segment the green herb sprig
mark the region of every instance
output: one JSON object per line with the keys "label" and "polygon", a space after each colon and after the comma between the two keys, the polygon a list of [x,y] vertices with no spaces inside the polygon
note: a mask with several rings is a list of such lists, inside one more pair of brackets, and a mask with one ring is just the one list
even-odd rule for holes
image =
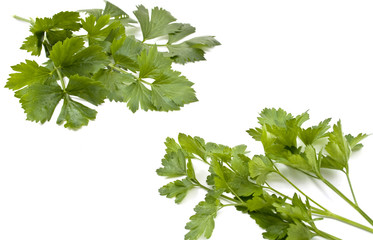
{"label": "green herb sprig", "polygon": [[[30,23],[30,35],[20,47],[35,56],[40,56],[43,50],[48,59],[46,63],[40,64],[33,60],[28,60],[11,67],[16,72],[11,74],[5,86],[14,91],[27,115],[27,120],[43,123],[50,120],[58,104],[62,101],[62,107],[56,123],[61,124],[70,129],[78,129],[95,119],[97,111],[91,107],[104,103],[105,99],[118,102],[126,102],[131,111],[135,112],[140,108],[144,110],[165,111],[179,110],[184,105],[197,101],[191,82],[179,72],[172,69],[172,63],[182,64],[204,60],[205,51],[220,44],[213,36],[204,36],[185,39],[195,32],[195,28],[188,24],[180,23],[166,10],[156,7],[150,11],[140,4],[134,12],[136,20],[132,19],[128,14],[118,7],[107,1],[104,9],[93,9],[77,11],[66,11],[58,13],[49,18],[27,19],[15,16],[16,19]],[[136,39],[137,30],[141,30],[142,39]]]}
{"label": "green herb sprig", "polygon": [[[184,240],[197,240],[201,237],[210,238],[213,231],[217,212],[223,208],[233,206],[239,211],[250,215],[260,227],[264,229],[263,238],[274,240],[307,240],[317,236],[327,239],[334,240],[341,239],[320,229],[314,223],[325,218],[333,219],[355,227],[373,234],[373,220],[359,207],[358,202],[353,190],[349,173],[349,161],[351,153],[362,148],[361,141],[368,136],[361,133],[356,136],[342,134],[341,120],[331,127],[329,118],[312,127],[303,128],[302,124],[309,119],[309,113],[305,113],[295,116],[280,109],[271,109],[265,108],[258,118],[260,126],[247,131],[255,140],[262,143],[264,150],[264,154],[259,154],[249,157],[246,145],[231,147],[204,141],[201,137],[193,137],[179,133],[177,141],[168,137],[166,141],[166,154],[161,162],[163,166],[157,170],[157,175],[169,178],[181,178],[171,182],[159,189],[160,194],[169,198],[174,198],[176,203],[180,203],[192,188],[199,188],[207,191],[206,197],[194,209],[195,213],[185,227],[188,231]],[[315,200],[307,193],[300,188],[286,176],[280,165],[293,169],[324,184],[345,201],[365,219],[368,225],[364,225],[332,212]],[[330,169],[343,172],[351,189],[352,200],[343,193],[324,176],[323,169]],[[290,197],[271,186],[270,175],[277,175],[296,191]],[[209,173],[205,181],[199,180],[195,173],[195,161],[200,161],[208,165]]]}

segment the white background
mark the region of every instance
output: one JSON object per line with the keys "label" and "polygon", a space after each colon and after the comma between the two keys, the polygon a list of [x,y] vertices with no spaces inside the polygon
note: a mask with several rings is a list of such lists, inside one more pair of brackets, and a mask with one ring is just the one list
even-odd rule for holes
{"label": "white background", "polygon": [[[373,62],[373,1],[317,1],[263,1],[241,0],[219,1],[205,0],[111,1],[130,14],[140,2],[147,7],[158,6],[166,8],[181,22],[189,23],[196,27],[198,35],[214,35],[223,44],[206,54],[207,61],[176,67],[194,83],[199,102],[188,105],[178,112],[162,113],[140,111],[133,115],[124,104],[108,102],[98,107],[97,119],[79,131],[71,131],[55,124],[56,116],[48,123],[41,125],[26,121],[25,115],[12,91],[3,88],[11,70],[10,66],[31,58],[29,54],[19,49],[24,38],[29,35],[27,24],[13,20],[12,14],[28,17],[51,16],[58,11],[105,7],[102,0],[82,1],[12,0],[1,6],[0,126],[0,240],[36,239],[41,240],[82,240],[157,239],[168,240],[183,239],[185,224],[193,213],[193,208],[203,197],[203,191],[195,191],[180,205],[174,204],[173,200],[159,196],[157,189],[168,181],[156,175],[155,170],[160,167],[164,151],[163,143],[166,137],[176,137],[179,132],[202,137],[209,141],[228,145],[247,144],[252,152],[261,153],[261,146],[252,140],[245,131],[256,126],[258,113],[265,107],[281,107],[296,115],[308,110],[312,118],[308,124],[315,124],[328,117],[333,117],[333,124],[341,118],[345,133],[373,132],[372,96]],[[371,201],[373,154],[373,138],[364,140],[365,148],[351,158],[351,175],[360,206],[373,217]],[[227,207],[217,216],[213,240],[238,239],[261,239],[261,231],[249,217]],[[311,195],[333,211],[361,222],[366,223],[328,190],[316,191],[321,184],[303,180],[300,184]],[[373,239],[372,235],[336,222],[319,223],[319,228],[345,239]],[[345,178],[335,176],[336,182],[347,193]]]}

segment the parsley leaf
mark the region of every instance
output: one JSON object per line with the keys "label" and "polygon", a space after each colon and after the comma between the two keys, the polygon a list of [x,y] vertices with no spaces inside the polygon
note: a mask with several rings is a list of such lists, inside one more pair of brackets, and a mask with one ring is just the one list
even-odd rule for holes
{"label": "parsley leaf", "polygon": [[79,128],[88,124],[89,120],[94,120],[96,116],[97,112],[94,110],[85,106],[82,104],[73,100],[67,95],[65,95],[64,102],[60,115],[59,115],[57,120],[57,124],[61,124],[66,123],[63,125],[67,128],[74,129],[79,129]]}
{"label": "parsley leaf", "polygon": [[220,45],[220,43],[212,36],[204,36],[202,37],[198,37],[187,40],[181,43],[175,44],[170,44],[175,40],[173,40],[167,44],[168,52],[169,53],[165,53],[165,56],[170,57],[173,61],[177,63],[184,64],[188,62],[193,62],[205,60],[205,54],[207,49]]}
{"label": "parsley leaf", "polygon": [[43,84],[45,82],[49,79],[51,75],[51,71],[48,69],[44,67],[38,65],[35,61],[28,60],[27,59],[25,63],[21,63],[12,67],[13,70],[17,72],[18,73],[14,73],[10,74],[10,77],[7,82],[5,87],[6,87],[13,90],[17,90],[26,86],[30,85],[34,83],[39,83]]}
{"label": "parsley leaf", "polygon": [[167,11],[161,8],[155,7],[151,12],[151,16],[149,16],[149,10],[142,5],[139,5],[134,13],[140,24],[143,37],[143,41],[151,39],[165,35],[168,33],[169,23],[176,21],[176,19]]}
{"label": "parsley leaf", "polygon": [[50,50],[56,42],[62,41],[68,38],[72,37],[73,31],[78,31],[81,27],[80,20],[78,12],[70,12],[66,11],[55,14],[52,18],[36,18],[35,22],[31,26],[30,31],[32,34],[31,36],[27,37],[21,48],[29,52],[33,55],[40,56],[43,45],[48,56]]}
{"label": "parsley leaf", "polygon": [[190,189],[191,190],[195,185],[187,178],[185,178],[181,180],[177,180],[166,185],[159,189],[159,191],[160,195],[165,196],[169,198],[174,198],[175,196],[175,203],[179,203],[184,199]]}
{"label": "parsley leaf", "polygon": [[342,130],[341,121],[339,121],[333,126],[333,130],[334,131],[329,134],[329,141],[325,148],[328,154],[328,156],[339,164],[344,167],[347,167],[348,162],[350,155],[350,148],[347,140],[343,134]]}
{"label": "parsley leaf", "polygon": [[[250,159],[246,145],[239,145],[235,147],[209,142],[199,137],[194,137],[184,134],[179,134],[177,140],[170,138],[166,138],[166,154],[162,162],[163,167],[157,170],[158,175],[168,177],[185,177],[182,179],[171,182],[160,189],[160,194],[170,198],[175,198],[175,203],[180,203],[186,196],[191,188],[199,188],[207,191],[206,198],[196,206],[195,213],[185,227],[189,230],[184,239],[196,240],[211,237],[218,211],[223,208],[233,206],[239,211],[250,216],[264,231],[262,235],[264,239],[277,240],[309,240],[316,236],[327,239],[341,239],[319,229],[314,222],[326,218],[330,218],[373,233],[372,228],[353,221],[332,212],[323,206],[297,185],[297,179],[301,179],[303,184],[311,177],[314,181],[319,181],[329,188],[345,201],[373,226],[373,221],[359,206],[351,184],[348,161],[352,151],[359,150],[362,146],[361,141],[366,138],[366,134],[360,133],[355,137],[350,134],[344,135],[342,131],[341,122],[337,122],[330,131],[330,118],[321,121],[318,125],[307,128],[302,128],[302,124],[309,119],[309,113],[305,112],[299,115],[293,115],[282,109],[266,108],[260,114],[258,118],[260,126],[247,131],[253,138],[262,143],[265,154],[255,154]],[[342,171],[346,175],[353,198],[353,202],[324,176],[323,168],[329,168]],[[295,190],[292,195],[287,195],[290,189],[285,190],[274,187],[282,180]],[[194,165],[194,161],[200,161],[208,166],[208,173],[200,174],[200,170]],[[294,171],[298,171],[300,175],[295,178],[289,178]],[[206,176],[205,181],[200,181],[201,174]],[[273,178],[268,178],[269,174],[278,175]],[[317,141],[322,138],[329,141]],[[290,167],[293,171],[286,171]]]}
{"label": "parsley leaf", "polygon": [[167,153],[162,161],[163,168],[159,168],[156,173],[161,176],[172,177],[186,176],[186,160],[184,155],[182,151],[178,150],[177,152],[171,152]]}
{"label": "parsley leaf", "polygon": [[20,99],[20,102],[27,115],[27,119],[33,121],[43,123],[50,120],[57,105],[63,96],[63,92],[61,88],[57,84],[51,85],[47,85],[36,83],[32,85],[15,92],[15,96]]}
{"label": "parsley leaf", "polygon": [[258,155],[253,157],[253,158],[249,163],[250,178],[256,179],[257,184],[262,185],[265,183],[267,175],[270,173],[275,171],[273,167],[273,165],[272,161],[265,156],[261,155]]}
{"label": "parsley leaf", "polygon": [[221,192],[208,192],[206,196],[205,201],[200,202],[193,210],[197,213],[190,217],[190,221],[186,224],[185,228],[190,231],[185,235],[185,240],[196,240],[203,236],[207,239],[211,237],[213,230],[215,226],[215,218],[217,213],[220,209],[221,205],[220,201],[218,200],[218,196]]}
{"label": "parsley leaf", "polygon": [[[117,6],[105,0],[105,9],[91,9],[75,11],[63,11],[47,17],[28,20],[17,16],[15,18],[29,23],[31,35],[26,38],[21,48],[36,56],[40,56],[43,49],[48,60],[42,64],[30,60],[26,60],[12,67],[14,72],[10,74],[5,87],[15,91],[27,115],[28,120],[44,123],[50,120],[57,104],[63,100],[63,105],[57,123],[74,130],[86,125],[96,117],[97,111],[85,105],[85,101],[97,106],[106,100],[126,103],[129,109],[135,113],[138,109],[157,111],[176,111],[187,104],[198,101],[192,83],[180,72],[173,69],[173,63],[186,63],[177,60],[174,55],[159,50],[176,45],[186,37],[195,32],[195,28],[187,24],[177,23],[175,18],[166,10],[155,6],[149,16],[149,10],[140,4],[134,12],[138,22],[131,18],[127,13]],[[203,55],[204,51],[219,44],[213,37],[195,37],[186,41],[188,45],[185,50],[200,49],[198,54]],[[167,45],[162,46],[156,42],[159,37],[168,39]],[[143,41],[136,38],[136,29],[141,30],[144,37]],[[37,101],[31,102],[30,98],[39,92],[42,94]],[[45,94],[46,89],[56,92],[56,97],[52,94]],[[177,56],[181,58],[185,57],[192,60],[188,55]],[[199,56],[194,59],[203,60],[203,56]],[[152,44],[146,40],[153,40]]]}

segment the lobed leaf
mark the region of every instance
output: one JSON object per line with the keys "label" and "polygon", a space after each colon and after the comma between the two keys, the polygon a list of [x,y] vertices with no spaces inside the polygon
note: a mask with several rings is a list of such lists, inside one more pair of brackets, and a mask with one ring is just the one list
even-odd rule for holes
{"label": "lobed leaf", "polygon": [[43,84],[45,82],[49,79],[51,75],[51,71],[48,69],[44,67],[38,65],[35,61],[27,60],[26,59],[25,63],[21,63],[12,67],[12,69],[17,72],[15,73],[11,73],[9,78],[5,86],[6,87],[13,90],[17,90],[24,87],[32,84],[37,83]]}
{"label": "lobed leaf", "polygon": [[202,236],[208,239],[212,236],[212,233],[215,226],[215,218],[220,208],[220,202],[218,198],[221,192],[217,192],[209,191],[206,196],[205,201],[200,202],[194,209],[196,215],[190,216],[190,221],[186,224],[185,229],[189,230],[184,239],[187,240],[198,240]]}
{"label": "lobed leaf", "polygon": [[180,203],[186,196],[189,190],[191,190],[194,186],[194,184],[187,178],[185,178],[181,180],[177,180],[166,185],[159,189],[159,191],[160,195],[165,196],[168,198],[175,198],[175,203]]}
{"label": "lobed leaf", "polygon": [[16,92],[15,96],[20,99],[20,102],[27,115],[27,120],[43,123],[50,120],[57,105],[63,97],[63,92],[61,88],[57,84],[51,85],[45,85],[38,83],[33,84]]}
{"label": "lobed leaf", "polygon": [[175,177],[186,176],[186,160],[184,155],[182,151],[180,150],[179,150],[175,152],[170,152],[166,154],[162,160],[162,163],[163,167],[158,169],[156,171],[159,176],[165,176],[171,178]]}
{"label": "lobed leaf", "polygon": [[67,95],[65,95],[64,98],[64,102],[60,113],[57,120],[57,124],[61,125],[64,124],[64,127],[69,129],[76,130],[84,126],[88,125],[89,120],[94,120],[96,117],[97,112],[94,110],[80,103],[73,100]]}

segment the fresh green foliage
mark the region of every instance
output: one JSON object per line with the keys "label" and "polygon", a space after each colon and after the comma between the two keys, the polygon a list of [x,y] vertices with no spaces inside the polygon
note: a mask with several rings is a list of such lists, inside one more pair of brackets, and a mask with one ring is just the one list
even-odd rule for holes
{"label": "fresh green foliage", "polygon": [[[210,238],[214,227],[217,212],[225,207],[233,206],[239,211],[249,215],[264,230],[263,239],[280,240],[309,240],[316,236],[334,240],[341,239],[319,229],[315,222],[327,218],[337,220],[369,232],[373,234],[373,221],[358,205],[354,194],[349,176],[349,160],[352,152],[363,148],[361,141],[368,135],[360,133],[356,137],[343,134],[341,120],[330,127],[331,118],[326,119],[315,125],[304,129],[303,125],[309,118],[308,112],[295,116],[281,109],[263,109],[258,118],[260,126],[246,131],[256,140],[262,143],[264,150],[264,154],[259,154],[249,157],[246,145],[239,145],[232,148],[224,145],[208,142],[199,137],[194,137],[179,133],[178,140],[167,138],[166,143],[166,154],[162,162],[163,167],[157,170],[158,175],[170,178],[179,178],[159,189],[160,194],[175,199],[175,203],[180,203],[192,188],[198,188],[208,191],[205,200],[200,202],[194,209],[195,213],[185,227],[188,231],[185,236],[185,240],[197,240],[201,237]],[[370,227],[363,225],[331,212],[299,188],[280,170],[279,165],[283,165],[304,174],[306,179],[312,178],[323,183],[337,194],[366,219]],[[347,197],[324,177],[322,169],[326,168],[337,170],[346,175],[351,190],[352,200]],[[290,197],[271,187],[273,179],[269,175],[277,175],[291,186],[296,191]],[[207,165],[208,176],[204,182],[198,179],[195,173],[195,161],[201,161]]]}
{"label": "fresh green foliage", "polygon": [[[62,105],[61,112],[57,119],[57,123],[71,129],[78,129],[95,119],[97,112],[90,104],[96,106],[104,103],[105,99],[118,102],[125,102],[132,113],[138,110],[171,111],[178,110],[185,105],[197,101],[192,83],[179,72],[172,69],[172,63],[185,63],[205,60],[204,56],[207,50],[220,44],[212,35],[185,39],[195,32],[195,28],[188,24],[180,23],[166,10],[158,7],[153,8],[150,14],[148,9],[140,4],[134,12],[136,21],[125,12],[110,2],[106,1],[105,9],[93,9],[61,12],[50,17],[31,19],[15,18],[30,23],[30,34],[20,48],[29,52],[34,56],[41,56],[43,49],[48,60],[41,65],[31,59],[11,67],[15,71],[11,74],[5,86],[14,91],[30,121],[43,123],[50,120],[58,105]],[[139,34],[143,35],[141,41],[135,37]]]}

